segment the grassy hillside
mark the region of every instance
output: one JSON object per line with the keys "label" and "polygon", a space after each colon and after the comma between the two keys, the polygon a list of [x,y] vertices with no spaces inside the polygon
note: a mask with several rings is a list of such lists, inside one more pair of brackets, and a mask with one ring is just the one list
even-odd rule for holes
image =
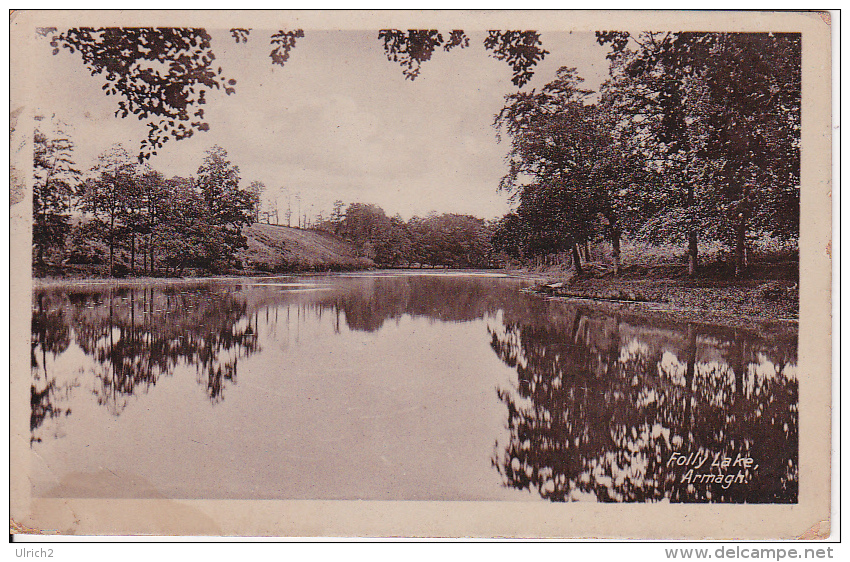
{"label": "grassy hillside", "polygon": [[[243,265],[241,269],[228,271],[227,273],[247,275],[269,273],[282,273],[308,271],[334,271],[364,269],[375,265],[371,259],[358,257],[353,245],[330,233],[264,224],[255,224],[242,230],[247,239],[248,247],[236,253]],[[69,258],[70,250],[64,255],[51,255],[44,267],[33,266],[33,276],[38,277],[75,278],[108,277],[108,247],[99,240],[87,240],[87,247],[84,253],[89,257],[83,261]],[[128,251],[119,248],[116,252],[116,262],[128,269]],[[189,268],[181,272],[183,276],[204,276],[205,272]],[[141,267],[142,253],[137,256],[137,267]],[[73,246],[69,239],[68,250]]]}
{"label": "grassy hillside", "polygon": [[351,244],[332,234],[320,231],[299,229],[282,226],[263,224],[254,224],[243,231],[248,240],[248,248],[239,252],[238,257],[242,260],[245,270],[269,272],[340,270],[362,269],[374,266],[374,262],[366,258],[357,257],[355,249]]}

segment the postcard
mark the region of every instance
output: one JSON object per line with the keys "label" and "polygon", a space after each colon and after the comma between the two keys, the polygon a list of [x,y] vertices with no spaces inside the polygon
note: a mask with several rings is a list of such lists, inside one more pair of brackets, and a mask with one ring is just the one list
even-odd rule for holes
{"label": "postcard", "polygon": [[832,366],[831,361],[831,26],[827,12],[466,11],[23,11],[11,13],[10,196],[11,230],[11,511],[13,532],[70,535],[700,539],[826,538],[830,535]]}

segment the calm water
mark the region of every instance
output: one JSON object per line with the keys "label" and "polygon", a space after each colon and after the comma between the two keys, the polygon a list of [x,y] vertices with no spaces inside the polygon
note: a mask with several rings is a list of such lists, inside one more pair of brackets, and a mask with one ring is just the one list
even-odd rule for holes
{"label": "calm water", "polygon": [[796,502],[798,485],[797,336],[794,328],[750,330],[639,319],[626,309],[598,308],[587,303],[554,301],[521,292],[527,281],[484,275],[378,275],[364,274],[110,288],[72,287],[38,290],[33,296],[31,451],[33,491],[36,496],[171,498],[746,502]]}

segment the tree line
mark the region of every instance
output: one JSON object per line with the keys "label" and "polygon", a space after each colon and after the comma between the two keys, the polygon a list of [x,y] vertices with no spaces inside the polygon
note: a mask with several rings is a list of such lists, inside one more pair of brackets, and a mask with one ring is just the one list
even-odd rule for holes
{"label": "tree line", "polygon": [[177,275],[188,266],[218,272],[241,267],[235,251],[248,246],[242,229],[256,220],[263,185],[256,181],[247,189],[241,188],[239,169],[229,161],[226,150],[216,145],[207,152],[194,178],[173,177],[169,179],[146,164],[142,164],[118,144],[100,155],[91,170],[82,175],[73,160],[74,144],[62,127],[47,127],[44,118],[38,118],[34,136],[33,247],[35,265],[44,268],[48,258],[68,263],[106,265],[109,275],[124,276],[128,274]]}
{"label": "tree line", "polygon": [[764,234],[795,243],[799,236],[801,77],[801,36],[790,33],[652,33],[597,32],[597,43],[609,46],[610,75],[597,94],[582,87],[583,80],[573,68],[561,67],[555,79],[538,91],[512,93],[493,122],[499,133],[510,138],[509,169],[499,187],[510,192],[519,205],[495,227],[493,243],[497,250],[519,259],[566,254],[581,273],[580,246],[588,241],[605,240],[610,243],[615,275],[620,269],[620,244],[624,234],[652,242],[677,242],[686,244],[689,275],[697,274],[700,242],[718,241],[733,249],[734,272],[741,275],[748,266],[748,239]]}
{"label": "tree line", "polygon": [[492,250],[490,242],[492,225],[483,219],[468,215],[448,213],[438,214],[432,213],[425,217],[415,216],[405,222],[399,214],[389,218],[381,207],[373,204],[352,203],[347,206],[341,201],[336,201],[329,220],[317,220],[315,228],[330,232],[351,242],[362,256],[371,259],[381,266],[410,266],[415,264],[459,268],[485,268],[491,266]]}
{"label": "tree line", "polygon": [[[226,151],[218,145],[208,150],[194,177],[166,177],[116,144],[100,155],[92,168],[83,174],[74,163],[74,143],[60,123],[39,117],[34,134],[33,247],[34,265],[42,270],[49,264],[61,263],[104,266],[109,275],[121,277],[128,275],[179,275],[188,268],[220,273],[243,268],[236,251],[248,247],[243,228],[260,220],[264,183],[255,180],[243,189],[238,167],[230,162]],[[421,265],[467,268],[491,266],[491,223],[468,215],[435,213],[405,221],[398,215],[389,218],[381,208],[373,204],[336,202],[328,220],[318,214],[312,228],[329,232],[351,242],[358,254],[383,267]]]}

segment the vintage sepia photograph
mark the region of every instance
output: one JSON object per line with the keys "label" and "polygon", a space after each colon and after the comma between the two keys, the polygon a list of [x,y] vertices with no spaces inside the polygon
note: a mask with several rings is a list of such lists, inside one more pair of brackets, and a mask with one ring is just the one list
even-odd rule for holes
{"label": "vintage sepia photograph", "polygon": [[830,501],[831,69],[828,13],[553,12],[22,12],[12,13],[11,184],[12,274],[11,470],[12,532],[49,534],[709,538],[796,538],[807,532],[829,537]]}

